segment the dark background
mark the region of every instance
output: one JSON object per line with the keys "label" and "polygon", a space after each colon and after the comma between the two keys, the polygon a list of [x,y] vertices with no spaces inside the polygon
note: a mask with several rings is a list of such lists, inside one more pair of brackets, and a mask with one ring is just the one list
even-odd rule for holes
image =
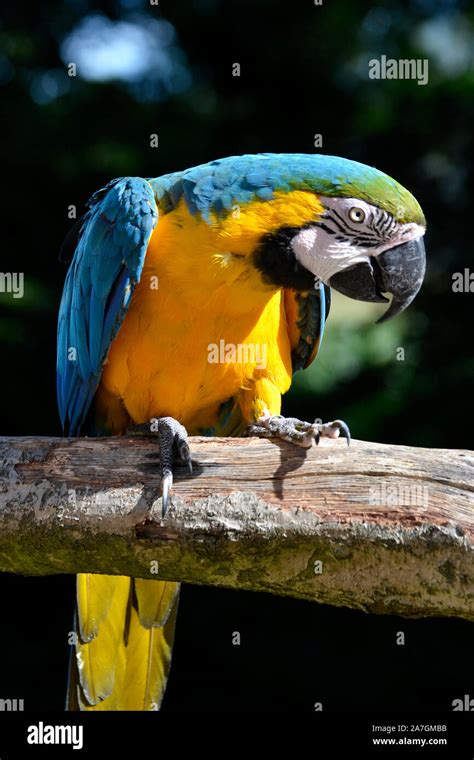
{"label": "dark background", "polygon": [[[67,214],[73,204],[79,217],[90,194],[116,176],[127,175],[155,176],[224,156],[249,152],[314,152],[314,134],[323,135],[323,153],[342,155],[379,167],[411,189],[420,201],[428,219],[428,272],[423,289],[410,311],[386,325],[374,326],[376,307],[335,298],[322,351],[311,369],[297,377],[285,409],[304,418],[345,418],[357,438],[420,446],[468,448],[472,445],[472,294],[452,292],[452,275],[469,267],[472,259],[474,66],[474,12],[466,3],[455,0],[369,3],[353,0],[278,2],[274,0],[160,0],[159,7],[133,0],[42,2],[28,5],[8,0],[2,3],[0,70],[2,116],[2,271],[25,272],[25,294],[21,300],[0,292],[0,322],[3,435],[60,434],[55,397],[55,320],[66,270],[56,261],[60,244],[73,222]],[[453,699],[474,692],[471,623],[454,620],[407,621],[263,595],[186,586],[182,592],[172,673],[164,705],[167,711],[312,710],[314,702],[323,701],[325,710],[449,710]],[[64,699],[68,645],[74,601],[73,577],[34,578],[0,577],[2,608],[0,627],[0,697],[25,698],[25,708],[62,709]],[[421,86],[414,81],[375,81],[368,78],[368,60],[380,56],[429,59],[429,85]],[[406,632],[406,646],[395,646],[396,631]],[[232,646],[232,631],[241,631],[241,646]],[[77,62],[77,77],[68,76],[67,63]],[[241,77],[231,76],[234,62],[241,63]],[[149,147],[152,133],[159,135],[159,148]],[[396,361],[396,348],[405,348],[405,361]]]}

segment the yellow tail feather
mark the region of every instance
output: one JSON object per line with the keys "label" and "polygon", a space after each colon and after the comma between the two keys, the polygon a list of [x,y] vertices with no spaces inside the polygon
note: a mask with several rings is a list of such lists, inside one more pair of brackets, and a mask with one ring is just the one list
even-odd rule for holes
{"label": "yellow tail feather", "polygon": [[164,626],[173,608],[173,605],[179,593],[179,584],[172,582],[159,582],[140,579],[135,579],[134,587],[137,600],[139,617],[141,625],[147,628],[154,626],[160,627]]}
{"label": "yellow tail feather", "polygon": [[77,603],[79,635],[83,642],[88,642],[95,638],[98,634],[99,627],[106,617],[116,593],[128,593],[130,585],[129,579],[116,576],[81,574],[77,576]]}
{"label": "yellow tail feather", "polygon": [[[132,607],[128,641],[127,646],[127,664],[125,678],[125,684],[120,702],[120,710],[139,710],[143,711],[158,710],[162,702],[171,661],[171,655],[177,606],[177,598],[164,627],[153,626],[149,628],[145,628],[141,625],[136,607]],[[147,581],[155,584],[157,581]]]}
{"label": "yellow tail feather", "polygon": [[[80,574],[77,579],[77,613],[78,629],[76,633],[76,662],[78,677],[85,702],[91,706],[95,706],[110,696],[115,686],[116,676],[125,668],[123,633],[125,628],[131,590],[131,579],[121,576],[117,577],[85,574]],[[82,631],[86,633],[82,639]]]}
{"label": "yellow tail feather", "polygon": [[180,584],[170,582],[135,579],[119,576],[102,576],[83,574],[77,578],[77,613],[76,650],[71,663],[69,686],[68,709],[94,710],[157,710],[161,704],[169,671]]}

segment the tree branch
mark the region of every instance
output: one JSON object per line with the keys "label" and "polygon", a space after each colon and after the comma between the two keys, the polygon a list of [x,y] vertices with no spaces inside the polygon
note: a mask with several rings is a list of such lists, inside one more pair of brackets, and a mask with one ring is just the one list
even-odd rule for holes
{"label": "tree branch", "polygon": [[116,437],[98,439],[0,438],[0,570],[30,575],[87,572],[118,574],[269,592],[382,613],[394,613],[410,616],[446,615],[474,619],[474,458],[472,452],[413,448],[354,441],[348,450],[344,441],[325,441],[308,452],[288,444],[256,439],[190,438],[194,469],[192,477],[178,464],[170,512],[162,520],[158,470],[159,448],[155,439]]}

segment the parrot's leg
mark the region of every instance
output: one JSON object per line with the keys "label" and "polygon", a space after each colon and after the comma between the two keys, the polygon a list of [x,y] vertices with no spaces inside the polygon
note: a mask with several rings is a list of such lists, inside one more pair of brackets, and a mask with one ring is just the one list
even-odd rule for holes
{"label": "parrot's leg", "polygon": [[259,417],[255,423],[247,428],[246,434],[250,436],[254,435],[267,438],[279,438],[304,448],[310,448],[314,443],[318,444],[321,437],[337,438],[340,436],[346,438],[348,446],[350,442],[350,432],[346,423],[340,420],[324,423],[317,419],[312,423],[293,418],[286,418],[280,415],[272,415],[268,413]]}
{"label": "parrot's leg", "polygon": [[190,473],[192,473],[192,465],[190,452],[187,440],[188,435],[184,426],[172,417],[153,418],[149,423],[145,423],[129,427],[126,432],[127,435],[148,435],[157,436],[160,447],[160,463],[162,494],[162,515],[165,516],[169,505],[169,498],[173,482],[173,462],[176,454],[187,465]]}

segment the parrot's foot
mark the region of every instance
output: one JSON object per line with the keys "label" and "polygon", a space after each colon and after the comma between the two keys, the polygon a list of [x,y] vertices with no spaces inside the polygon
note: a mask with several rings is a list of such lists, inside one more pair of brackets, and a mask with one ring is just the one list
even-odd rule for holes
{"label": "parrot's foot", "polygon": [[192,465],[190,452],[187,440],[188,435],[184,426],[172,417],[152,418],[149,423],[132,426],[127,431],[127,435],[156,435],[160,446],[160,462],[162,497],[162,517],[166,514],[169,504],[169,498],[173,483],[173,461],[176,453],[188,467],[190,473],[192,473]]}
{"label": "parrot's foot", "polygon": [[310,448],[314,443],[318,444],[321,437],[337,438],[340,436],[346,438],[348,446],[350,442],[350,432],[346,423],[340,420],[324,423],[318,419],[311,423],[294,418],[288,418],[278,415],[273,416],[269,414],[260,417],[255,424],[248,427],[246,432],[249,437],[253,435],[268,438],[279,438],[304,448]]}

